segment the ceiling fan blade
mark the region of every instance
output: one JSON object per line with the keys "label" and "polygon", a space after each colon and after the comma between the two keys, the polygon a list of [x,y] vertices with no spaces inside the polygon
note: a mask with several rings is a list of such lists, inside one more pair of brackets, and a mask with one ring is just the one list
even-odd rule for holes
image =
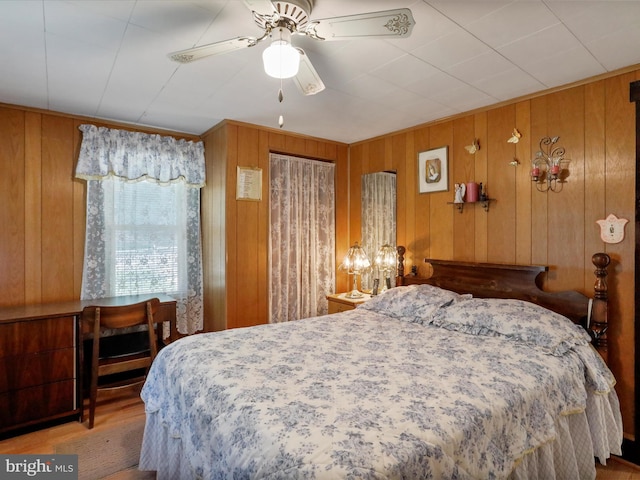
{"label": "ceiling fan blade", "polygon": [[274,6],[270,0],[243,0],[244,4],[253,12],[256,12],[260,14],[267,15],[271,15],[275,10]]}
{"label": "ceiling fan blade", "polygon": [[410,35],[415,22],[410,9],[403,8],[390,10],[316,20],[311,21],[303,32],[314,38],[325,40],[337,40],[361,37],[406,37]]}
{"label": "ceiling fan blade", "polygon": [[169,54],[169,57],[173,60],[180,63],[187,63],[209,56],[227,53],[231,51],[253,46],[257,44],[259,40],[253,37],[238,37],[231,39],[210,44],[174,52]]}
{"label": "ceiling fan blade", "polygon": [[295,83],[304,95],[313,95],[318,93],[325,89],[325,86],[319,76],[312,64],[309,58],[302,49],[297,48],[300,54],[300,63],[298,72],[293,79]]}

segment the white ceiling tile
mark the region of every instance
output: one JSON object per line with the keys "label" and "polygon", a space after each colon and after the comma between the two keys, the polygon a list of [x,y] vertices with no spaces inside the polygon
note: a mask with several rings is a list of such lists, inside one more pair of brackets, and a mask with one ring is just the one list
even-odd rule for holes
{"label": "white ceiling tile", "polygon": [[499,100],[506,100],[539,91],[544,89],[545,85],[541,83],[530,75],[522,70],[514,67],[510,70],[498,73],[496,75],[487,77],[474,83],[475,87],[489,95]]}
{"label": "white ceiling tile", "polygon": [[497,99],[490,96],[469,85],[465,85],[440,93],[436,96],[430,98],[448,106],[460,112],[473,109],[492,104],[497,102]]}
{"label": "white ceiling tile", "polygon": [[0,61],[5,67],[0,78],[0,102],[66,112],[199,134],[226,118],[275,127],[279,113],[285,113],[285,130],[349,143],[447,116],[463,110],[510,99],[640,62],[640,1],[474,0],[318,0],[310,18],[316,19],[396,8],[411,8],[416,24],[410,37],[401,39],[354,39],[329,43],[294,34],[293,45],[303,48],[328,88],[314,96],[302,96],[291,79],[282,81],[285,97],[283,104],[276,101],[280,82],[263,73],[261,55],[267,43],[187,64],[172,62],[167,53],[240,36],[260,37],[263,33],[242,0],[1,0],[0,5]]}
{"label": "white ceiling tile", "polygon": [[[404,54],[404,53],[396,47],[382,40],[365,40],[351,42],[332,56],[331,61],[340,65],[347,65],[351,68],[363,72],[368,72],[374,70],[380,66]],[[376,55],[371,55],[372,50]]]}
{"label": "white ceiling tile", "polygon": [[94,45],[99,48],[110,48],[115,50],[119,47],[127,27],[126,22],[113,17],[96,14],[93,10],[85,8],[82,3],[76,4],[59,1],[45,1],[44,6],[44,15],[46,22],[46,30],[48,34],[66,38],[89,45]]}
{"label": "white ceiling tile", "polygon": [[584,47],[580,46],[571,50],[566,50],[560,51],[554,55],[532,61],[528,61],[524,67],[528,72],[532,76],[542,83],[547,87],[553,87],[571,83],[576,78],[585,78],[606,72],[603,67]]}
{"label": "white ceiling tile", "polygon": [[44,32],[43,2],[26,2],[23,0],[5,0],[0,3],[0,38],[4,39],[7,34],[15,34],[14,38],[27,37],[36,31]]}
{"label": "white ceiling tile", "polygon": [[640,30],[640,19],[634,26],[618,30],[613,30],[607,35],[589,42],[585,45],[589,50],[604,67],[610,71],[627,66],[640,63]]}
{"label": "white ceiling tile", "polygon": [[541,59],[555,55],[559,52],[574,49],[581,46],[577,39],[562,25],[555,25],[548,28],[517,40],[509,44],[503,46],[497,49],[497,50],[516,65],[523,65]]}
{"label": "white ceiling tile", "polygon": [[[119,20],[124,22],[128,21],[138,0],[111,0],[107,2],[103,0],[46,0],[45,4],[62,3],[66,3],[72,8],[78,10],[86,10],[91,12],[96,15],[103,16]],[[153,0],[145,0],[151,4]],[[19,0],[25,3],[37,3],[35,2],[26,2]]]}
{"label": "white ceiling tile", "polygon": [[487,52],[445,69],[449,74],[466,83],[474,85],[486,78],[494,76],[499,73],[513,69],[513,64],[496,52],[491,50]]}
{"label": "white ceiling tile", "polygon": [[541,2],[524,1],[509,4],[465,25],[469,31],[492,47],[496,48],[513,42],[522,37],[526,37],[560,23],[557,17]]}
{"label": "white ceiling tile", "polygon": [[420,79],[436,74],[439,70],[422,60],[409,54],[405,54],[371,71],[371,74],[377,77],[399,86],[404,87]]}
{"label": "white ceiling tile", "polygon": [[[381,105],[393,105],[398,98],[402,95],[402,90],[395,85],[373,76],[364,74],[342,86],[342,91],[350,96],[359,98],[368,102]],[[407,95],[417,96],[418,95],[407,91]]]}
{"label": "white ceiling tile", "polygon": [[551,1],[547,2],[548,7],[553,11],[574,35],[583,43],[593,42],[614,32],[631,28],[640,24],[640,2],[633,0],[623,0],[621,1]]}
{"label": "white ceiling tile", "polygon": [[[94,115],[97,111],[104,92],[108,84],[107,80],[116,57],[114,49],[102,48],[52,33],[47,35],[47,66],[48,88],[50,96],[49,108],[67,111],[73,108],[75,102],[83,115]],[[68,72],[74,70],[80,62],[83,67],[75,76],[69,76]]]}
{"label": "white ceiling tile", "polygon": [[[0,75],[0,101],[4,103],[23,105],[31,107],[44,108],[49,108],[48,102],[45,34],[42,13],[42,4],[34,2],[14,1],[16,2],[2,2],[0,12],[0,64],[4,66]],[[15,17],[15,22],[10,20]]]}
{"label": "white ceiling tile", "polygon": [[445,0],[443,1],[435,1],[429,2],[433,7],[458,25],[465,27],[474,22],[484,17],[502,9],[510,4],[513,0],[494,1],[490,0],[476,1],[455,1]]}
{"label": "white ceiling tile", "polygon": [[487,52],[491,49],[468,32],[462,30],[458,30],[415,49],[411,53],[429,63],[439,68],[444,69],[451,66],[465,61]]}
{"label": "white ceiling tile", "polygon": [[450,90],[459,88],[464,86],[464,83],[445,72],[439,71],[438,72],[428,77],[419,79],[407,85],[407,89],[424,97],[429,98],[437,99],[438,95],[442,94]]}

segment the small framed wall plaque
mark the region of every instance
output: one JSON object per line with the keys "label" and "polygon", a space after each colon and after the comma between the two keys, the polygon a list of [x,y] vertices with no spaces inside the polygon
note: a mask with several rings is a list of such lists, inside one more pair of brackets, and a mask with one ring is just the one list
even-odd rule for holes
{"label": "small framed wall plaque", "polygon": [[237,177],[236,200],[261,201],[262,199],[262,169],[255,167],[245,167],[237,166]]}
{"label": "small framed wall plaque", "polygon": [[436,148],[427,151],[419,152],[418,157],[418,190],[419,194],[443,191],[448,191],[448,146]]}

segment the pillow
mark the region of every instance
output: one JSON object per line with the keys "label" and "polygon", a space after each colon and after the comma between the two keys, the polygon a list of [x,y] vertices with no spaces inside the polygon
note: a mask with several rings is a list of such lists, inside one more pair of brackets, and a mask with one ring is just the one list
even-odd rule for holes
{"label": "pillow", "polygon": [[445,307],[455,302],[471,298],[471,295],[462,295],[430,285],[414,285],[394,287],[377,296],[361,304],[357,308],[373,311],[395,318],[411,322],[423,324],[430,322],[432,314],[441,307]]}
{"label": "pillow", "polygon": [[437,310],[432,319],[432,325],[476,335],[497,336],[503,336],[528,345],[539,347],[554,356],[561,356],[576,345],[585,345],[591,342],[590,336],[584,329],[567,318],[550,310],[526,301],[511,299],[483,299],[475,298],[464,302],[456,303],[445,309]]}

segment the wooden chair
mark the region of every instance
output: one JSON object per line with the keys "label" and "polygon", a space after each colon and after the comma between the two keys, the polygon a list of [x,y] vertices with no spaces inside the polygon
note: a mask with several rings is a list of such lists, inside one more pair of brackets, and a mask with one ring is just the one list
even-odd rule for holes
{"label": "wooden chair", "polygon": [[[99,390],[112,390],[126,388],[143,383],[147,372],[157,353],[157,346],[155,330],[154,317],[159,305],[159,299],[155,298],[150,300],[134,304],[121,306],[88,306],[83,309],[81,321],[86,322],[93,336],[92,343],[90,390],[89,429],[93,428],[97,394]],[[128,329],[140,325],[148,325],[148,345],[112,356],[100,352],[100,346],[101,332],[106,329],[113,330]],[[145,369],[144,375],[110,381],[99,386],[99,378],[110,375],[114,375]]]}

